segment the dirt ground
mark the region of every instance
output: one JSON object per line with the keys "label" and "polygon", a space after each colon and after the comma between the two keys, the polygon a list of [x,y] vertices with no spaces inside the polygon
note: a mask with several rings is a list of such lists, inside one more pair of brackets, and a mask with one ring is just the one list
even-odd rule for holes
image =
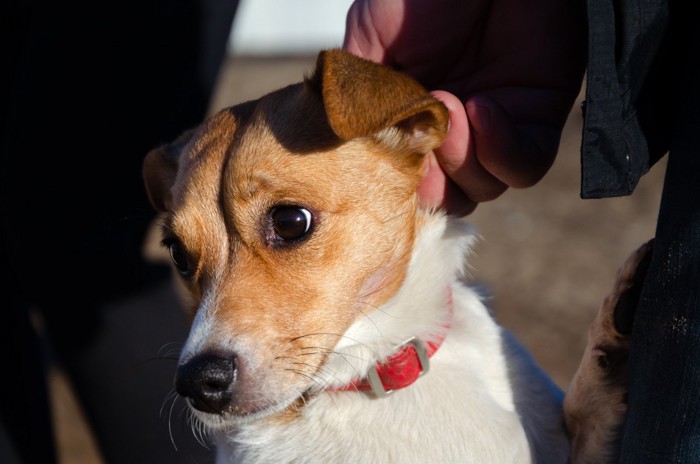
{"label": "dirt ground", "polygon": [[[615,271],[631,251],[654,234],[664,163],[658,165],[644,177],[633,196],[601,200],[581,200],[579,196],[579,149],[582,118],[577,104],[570,116],[562,138],[559,155],[552,169],[540,183],[529,189],[508,191],[495,201],[483,204],[469,217],[482,236],[471,260],[473,278],[490,289],[496,318],[505,326],[513,331],[560,387],[566,388],[577,366],[585,344],[587,327],[611,285]],[[229,58],[224,68],[211,107],[213,111],[232,104],[254,98],[279,87],[299,80],[312,69],[315,57],[283,57],[278,59]],[[100,458],[65,379],[58,370],[52,376],[58,438],[62,463],[100,463]]]}

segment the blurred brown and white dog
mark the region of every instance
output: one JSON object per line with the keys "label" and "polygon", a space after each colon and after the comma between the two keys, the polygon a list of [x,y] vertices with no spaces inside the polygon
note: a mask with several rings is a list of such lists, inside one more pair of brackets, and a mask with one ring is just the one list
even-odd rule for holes
{"label": "blurred brown and white dog", "polygon": [[465,258],[476,237],[465,221],[419,205],[416,192],[423,172],[425,154],[442,144],[449,120],[446,108],[417,83],[403,74],[336,49],[320,52],[313,76],[256,100],[222,110],[172,144],[152,151],[144,162],[144,176],[150,200],[163,214],[163,244],[168,247],[194,317],[192,327],[180,358],[175,380],[177,392],[188,400],[194,418],[208,429],[217,445],[218,463],[353,462],[566,463],[571,457],[563,415],[563,394],[512,336],[496,323],[481,297],[465,280]]}
{"label": "blurred brown and white dog", "polygon": [[642,285],[650,263],[653,244],[653,238],[633,252],[618,271],[613,289],[603,302],[588,332],[588,343],[578,369],[566,393],[564,404],[566,424],[572,440],[572,461],[576,464],[618,463],[623,424],[627,410],[629,338],[632,330],[634,313],[640,297]]}

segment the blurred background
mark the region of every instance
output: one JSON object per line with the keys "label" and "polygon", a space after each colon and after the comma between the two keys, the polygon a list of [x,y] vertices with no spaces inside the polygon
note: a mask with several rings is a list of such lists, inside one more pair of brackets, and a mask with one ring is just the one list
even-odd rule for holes
{"label": "blurred background", "polygon": [[[552,169],[538,185],[524,190],[510,190],[496,200],[479,206],[469,218],[482,237],[471,258],[472,278],[490,290],[496,319],[514,332],[561,388],[566,389],[586,344],[586,331],[604,297],[611,287],[616,270],[631,251],[653,235],[665,162],[658,163],[642,181],[633,196],[601,200],[580,200],[579,151],[582,117],[577,103],[571,113],[561,141],[560,152]],[[292,2],[285,0],[242,0],[235,18],[226,56],[208,112],[258,97],[281,86],[301,80],[312,69],[318,50],[341,45],[349,0],[308,0]],[[51,389],[60,459],[64,463],[101,463],[102,459],[85,423],[83,414],[67,380],[58,367],[51,370]],[[150,243],[146,243],[150,256],[159,257]],[[577,102],[583,100],[584,88]]]}

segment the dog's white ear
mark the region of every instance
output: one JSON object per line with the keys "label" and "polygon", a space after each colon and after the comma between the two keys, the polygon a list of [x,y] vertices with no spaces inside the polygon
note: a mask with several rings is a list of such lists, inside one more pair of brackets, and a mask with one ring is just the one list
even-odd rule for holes
{"label": "dog's white ear", "polygon": [[151,204],[157,211],[166,212],[170,208],[172,200],[171,195],[171,188],[175,182],[178,168],[178,162],[184,146],[192,139],[196,129],[190,129],[182,134],[172,143],[163,145],[150,151],[144,160],[142,172],[147,194]]}
{"label": "dog's white ear", "polygon": [[391,146],[398,148],[406,148],[414,153],[422,155],[441,145],[446,133],[449,116],[444,104],[432,97],[428,91],[412,78],[388,67],[361,58],[339,49],[323,51],[319,54],[314,75],[306,83],[320,89],[329,123],[335,134],[345,140],[374,135]]}

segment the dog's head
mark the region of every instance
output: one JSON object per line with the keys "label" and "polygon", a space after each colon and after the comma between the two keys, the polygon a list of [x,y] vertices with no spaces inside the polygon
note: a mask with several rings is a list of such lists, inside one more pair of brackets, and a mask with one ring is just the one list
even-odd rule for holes
{"label": "dog's head", "polygon": [[449,120],[446,108],[415,81],[388,68],[337,50],[320,52],[314,74],[301,83],[286,87],[256,100],[222,110],[169,145],[151,151],[144,162],[145,183],[152,205],[163,213],[163,243],[169,248],[175,270],[187,291],[194,322],[176,374],[176,386],[208,425],[226,425],[282,412],[317,385],[328,356],[352,322],[393,297],[405,277],[414,241],[423,220],[416,193],[423,171],[424,154],[442,144]]}

